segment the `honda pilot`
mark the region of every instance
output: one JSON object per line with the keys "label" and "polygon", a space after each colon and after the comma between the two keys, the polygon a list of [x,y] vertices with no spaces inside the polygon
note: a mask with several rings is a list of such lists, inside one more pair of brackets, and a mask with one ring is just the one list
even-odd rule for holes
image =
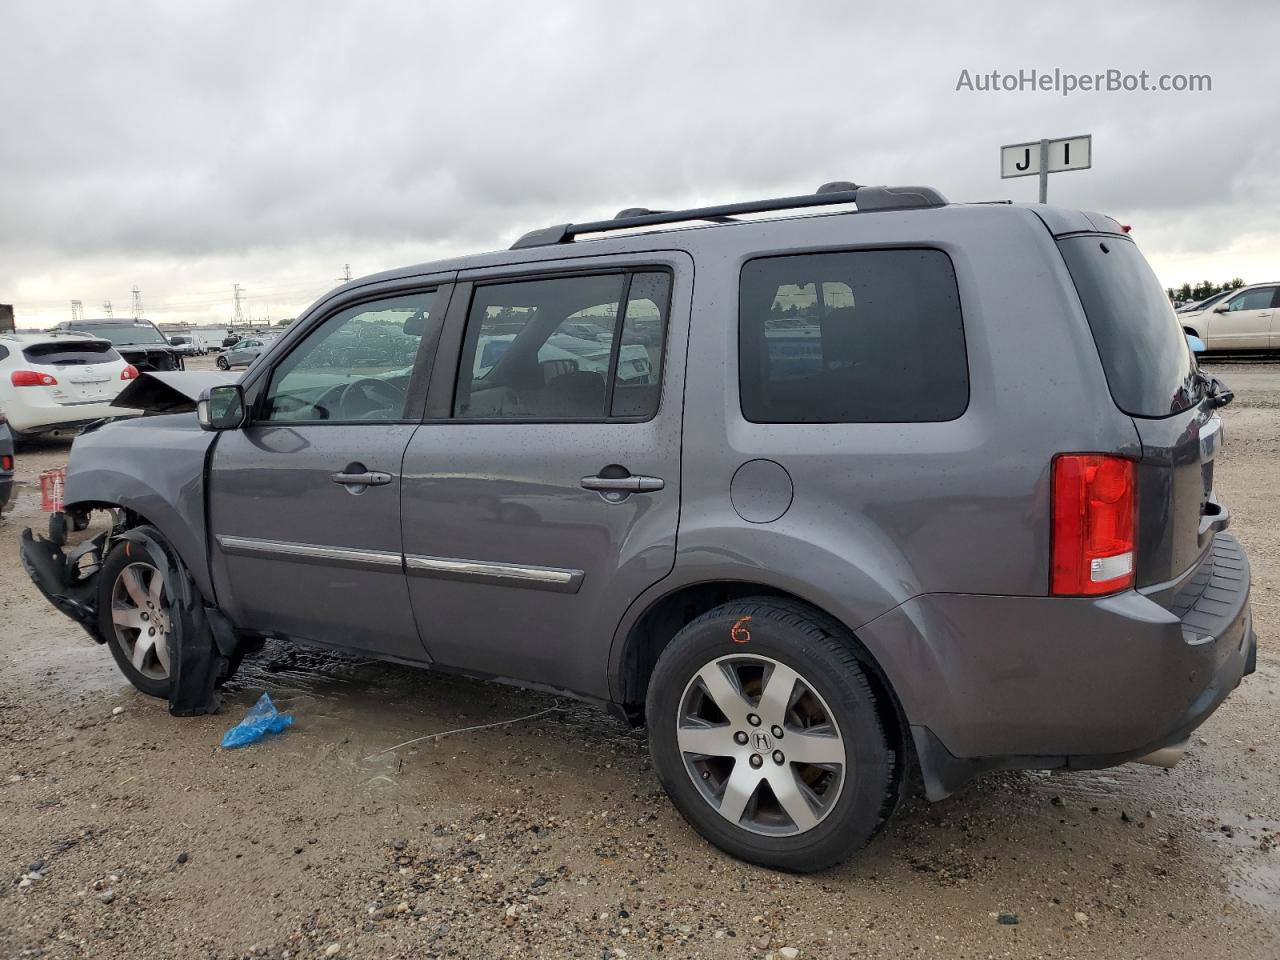
{"label": "honda pilot", "polygon": [[1199,370],[1163,290],[1128,232],[1108,216],[1038,205],[950,204],[931,187],[860,187],[842,181],[810,194],[678,211],[626,210],[612,220],[555,225],[525,235],[509,250],[409,267],[350,282],[324,296],[242,374],[158,373],[141,377],[117,401],[152,414],[97,427],[74,441],[64,507],[80,530],[91,511],[110,510],[111,528],[70,548],[25,532],[22,559],[43,594],[109,649],[128,680],[181,715],[217,709],[217,686],[265,636],[564,692],[647,727],[657,777],[695,830],[734,856],[785,871],[817,871],[847,858],[870,840],[893,812],[912,764],[935,801],[989,769],[1094,769],[1137,760],[1168,764],[1256,663],[1248,562],[1214,488],[1228,389]]}

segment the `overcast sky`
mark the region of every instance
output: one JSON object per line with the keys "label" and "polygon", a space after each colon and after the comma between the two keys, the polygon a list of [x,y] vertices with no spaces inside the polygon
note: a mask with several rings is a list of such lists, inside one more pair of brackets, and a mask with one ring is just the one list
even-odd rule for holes
{"label": "overcast sky", "polygon": [[[1166,285],[1240,275],[1250,282],[1280,279],[1280,8],[1273,3],[1103,2],[1006,3],[694,2],[250,2],[72,3],[6,0],[0,20],[0,302],[15,303],[20,326],[41,326],[69,318],[69,300],[82,299],[88,316],[101,315],[104,299],[127,316],[132,286],[140,286],[147,314],[157,321],[223,322],[230,316],[232,283],[242,283],[252,315],[293,316],[338,281],[347,262],[355,275],[459,253],[500,248],[531,227],[612,214],[624,206],[670,207],[807,192],[826,180],[932,184],[953,200],[1036,199],[1037,179],[999,180],[998,146],[1041,137],[1093,133],[1094,168],[1050,177],[1050,202],[1106,212],[1127,223]],[[961,74],[1047,70],[1210,74],[1212,92],[957,92]]]}

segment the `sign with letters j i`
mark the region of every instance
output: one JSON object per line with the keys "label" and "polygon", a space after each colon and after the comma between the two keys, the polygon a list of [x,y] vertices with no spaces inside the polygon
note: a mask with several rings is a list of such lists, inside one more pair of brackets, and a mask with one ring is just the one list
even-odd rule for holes
{"label": "sign with letters j i", "polygon": [[[1047,172],[1052,173],[1091,168],[1091,135],[1050,140],[1047,144]],[[1035,141],[1001,147],[1001,178],[1009,178],[1041,174],[1041,142]]]}

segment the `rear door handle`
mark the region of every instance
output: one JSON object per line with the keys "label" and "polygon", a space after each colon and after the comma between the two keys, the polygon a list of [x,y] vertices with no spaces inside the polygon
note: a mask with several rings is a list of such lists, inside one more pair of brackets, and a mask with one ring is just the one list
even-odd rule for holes
{"label": "rear door handle", "polygon": [[628,493],[654,492],[662,490],[665,484],[663,479],[656,477],[634,475],[620,478],[593,476],[583,477],[580,482],[581,486],[586,489],[603,492]]}
{"label": "rear door handle", "polygon": [[333,475],[333,482],[349,486],[378,486],[390,484],[393,478],[389,473],[374,471],[367,471],[358,473],[352,473],[340,472]]}

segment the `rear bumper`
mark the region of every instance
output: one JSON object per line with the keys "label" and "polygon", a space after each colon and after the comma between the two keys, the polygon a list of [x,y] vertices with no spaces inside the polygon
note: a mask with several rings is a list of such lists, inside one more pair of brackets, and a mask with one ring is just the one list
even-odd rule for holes
{"label": "rear bumper", "polygon": [[1182,740],[1212,714],[1256,663],[1256,641],[1249,604],[1249,565],[1240,543],[1226,533],[1218,535],[1205,561],[1180,583],[1160,591],[1168,607],[1137,590],[1096,600],[1081,599],[940,595],[919,597],[862,628],[858,635],[877,656],[899,695],[910,725],[931,798],[945,796],[974,774],[990,769],[1095,768],[1123,763]]}
{"label": "rear bumper", "polygon": [[0,473],[0,512],[4,509],[11,498],[13,482],[13,473]]}

